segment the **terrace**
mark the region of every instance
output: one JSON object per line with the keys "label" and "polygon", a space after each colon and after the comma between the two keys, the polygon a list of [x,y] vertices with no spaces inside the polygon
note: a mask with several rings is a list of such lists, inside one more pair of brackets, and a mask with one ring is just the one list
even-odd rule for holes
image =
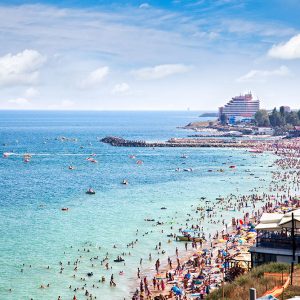
{"label": "terrace", "polygon": [[252,264],[254,266],[273,261],[276,262],[289,262],[296,261],[296,256],[300,262],[300,209],[284,214],[276,213],[264,213],[261,217],[260,222],[256,227],[257,232],[256,245],[250,248]]}

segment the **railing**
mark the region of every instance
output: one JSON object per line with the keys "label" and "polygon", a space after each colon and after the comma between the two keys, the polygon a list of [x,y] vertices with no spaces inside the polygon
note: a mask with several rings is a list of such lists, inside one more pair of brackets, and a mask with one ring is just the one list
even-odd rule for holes
{"label": "railing", "polygon": [[[291,237],[257,237],[257,241],[256,246],[258,247],[271,248],[288,249],[292,249],[293,245],[293,242]],[[296,237],[295,238],[295,245],[296,249],[300,249],[300,237],[298,236]]]}

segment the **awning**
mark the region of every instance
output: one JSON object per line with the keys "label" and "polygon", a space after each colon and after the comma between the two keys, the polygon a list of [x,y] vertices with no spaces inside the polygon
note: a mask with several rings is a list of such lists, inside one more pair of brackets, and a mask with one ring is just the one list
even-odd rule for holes
{"label": "awning", "polygon": [[279,223],[260,223],[254,228],[257,230],[274,230],[283,229],[277,224]]}
{"label": "awning", "polygon": [[260,223],[277,223],[285,216],[284,214],[276,213],[263,213],[260,219]]}

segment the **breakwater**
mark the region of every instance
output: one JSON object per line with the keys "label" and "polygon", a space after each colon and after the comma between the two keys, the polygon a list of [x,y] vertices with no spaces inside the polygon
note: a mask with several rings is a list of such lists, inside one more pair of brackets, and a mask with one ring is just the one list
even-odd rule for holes
{"label": "breakwater", "polygon": [[249,148],[255,147],[257,145],[256,141],[251,140],[251,141],[246,140],[240,141],[242,140],[210,139],[204,139],[200,140],[196,138],[172,138],[167,141],[148,142],[141,140],[129,140],[119,137],[108,136],[100,140],[100,141],[107,144],[118,147],[217,147],[215,148],[221,147],[244,148],[246,147]]}

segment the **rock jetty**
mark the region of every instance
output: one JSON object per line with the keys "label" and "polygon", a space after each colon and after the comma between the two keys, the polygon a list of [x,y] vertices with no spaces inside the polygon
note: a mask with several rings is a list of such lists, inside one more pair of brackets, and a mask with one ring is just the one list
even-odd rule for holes
{"label": "rock jetty", "polygon": [[199,140],[198,138],[172,138],[167,141],[148,142],[141,140],[127,140],[123,138],[119,137],[108,136],[100,140],[100,141],[107,144],[118,147],[221,147],[244,148],[251,148],[256,146],[256,141],[251,140],[240,140],[218,139],[203,139]]}

